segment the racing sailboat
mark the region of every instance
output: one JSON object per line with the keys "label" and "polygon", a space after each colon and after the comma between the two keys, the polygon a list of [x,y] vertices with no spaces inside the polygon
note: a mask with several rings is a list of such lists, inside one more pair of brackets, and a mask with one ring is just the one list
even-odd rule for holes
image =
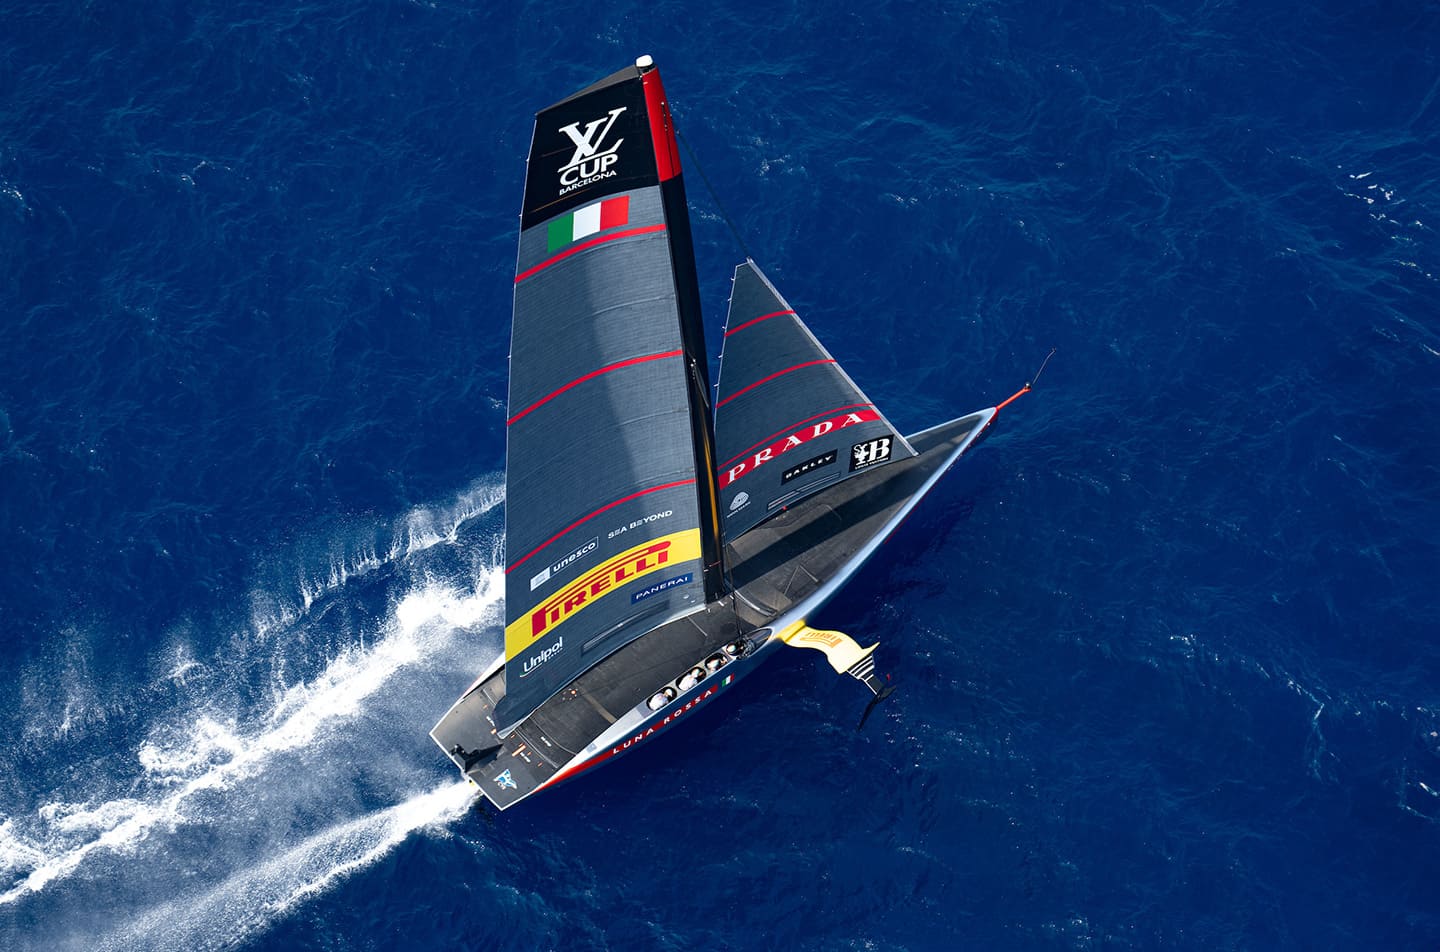
{"label": "racing sailboat", "polygon": [[504,653],[458,699],[430,732],[443,751],[501,809],[636,748],[722,693],[782,645],[815,648],[837,671],[865,682],[878,702],[890,689],[875,669],[874,652],[843,633],[813,629],[805,621],[844,584],[993,420],[1003,403],[904,437],[845,373],[752,260],[735,269],[716,391],[710,384],[685,189],[668,101],[653,61],[644,58],[538,113],[525,183],[515,280],[507,430]]}

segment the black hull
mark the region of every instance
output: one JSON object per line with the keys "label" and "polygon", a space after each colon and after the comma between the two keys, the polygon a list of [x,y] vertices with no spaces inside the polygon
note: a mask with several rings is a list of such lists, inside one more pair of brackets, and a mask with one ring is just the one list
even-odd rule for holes
{"label": "black hull", "polygon": [[[430,732],[437,743],[496,806],[504,809],[544,787],[566,780],[622,753],[668,727],[757,666],[779,642],[772,634],[818,608],[866,561],[946,469],[973,443],[994,418],[994,409],[977,412],[907,438],[919,455],[861,474],[783,510],[725,548],[731,594],[699,611],[658,627],[620,649],[572,681],[503,739],[497,736],[492,712],[506,690],[503,666],[471,687]],[[686,672],[709,661],[709,672],[695,684],[679,681]],[[652,711],[647,702],[668,687],[676,696]]]}

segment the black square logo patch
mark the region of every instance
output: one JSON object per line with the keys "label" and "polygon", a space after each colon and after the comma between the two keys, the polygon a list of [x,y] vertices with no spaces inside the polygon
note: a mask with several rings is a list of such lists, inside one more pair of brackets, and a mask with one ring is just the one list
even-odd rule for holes
{"label": "black square logo patch", "polygon": [[881,437],[852,446],[850,468],[851,473],[889,460],[891,456],[892,444],[892,437]]}
{"label": "black square logo patch", "polygon": [[802,475],[834,463],[837,458],[837,450],[832,450],[821,455],[805,461],[784,471],[782,475],[782,485]]}

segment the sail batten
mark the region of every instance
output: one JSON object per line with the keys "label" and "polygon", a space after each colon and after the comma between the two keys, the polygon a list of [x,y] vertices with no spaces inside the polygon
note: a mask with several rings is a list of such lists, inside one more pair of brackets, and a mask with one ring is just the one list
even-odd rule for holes
{"label": "sail batten", "polygon": [[665,231],[665,225],[661,223],[627,230],[600,236],[555,255],[551,258],[537,264],[516,276],[515,283],[520,283],[559,261],[594,247],[615,240]]}
{"label": "sail batten", "polygon": [[778,378],[793,372],[808,368],[836,364],[833,359],[826,358],[806,361],[774,372],[732,393],[717,403],[717,409],[731,402],[741,396]]}
{"label": "sail batten", "polygon": [[646,495],[678,487],[693,485],[695,479],[683,479],[637,491],[603,506],[571,523],[535,548],[523,555],[507,567],[506,574],[513,570],[517,569],[537,553],[570,531],[579,527],[590,520],[614,508]]}
{"label": "sail batten", "polygon": [[769,319],[782,316],[795,316],[795,311],[787,309],[769,313],[751,319],[736,327],[728,329],[724,332],[724,337],[728,337],[750,326]]}
{"label": "sail batten", "polygon": [[518,412],[507,420],[507,425],[512,424],[539,407],[565,392],[588,381],[607,373],[646,362],[680,357],[683,352],[678,349],[658,353],[643,355],[616,362],[583,375],[560,387]]}

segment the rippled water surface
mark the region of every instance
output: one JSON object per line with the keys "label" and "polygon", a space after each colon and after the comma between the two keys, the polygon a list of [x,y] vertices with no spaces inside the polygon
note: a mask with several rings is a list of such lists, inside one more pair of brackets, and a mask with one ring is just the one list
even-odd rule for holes
{"label": "rippled water surface", "polygon": [[[632,4],[242,3],[12,4],[0,42],[0,947],[13,948],[1434,949],[1440,942],[1440,275],[1440,12],[1433,4],[1129,3]],[[1056,347],[1045,376],[816,622],[878,640],[900,689],[857,734],[862,690],[801,654],[777,658],[723,704],[615,766],[498,816],[481,812],[425,731],[500,648],[505,378],[517,214],[533,111],[649,51],[661,66],[682,133],[714,189],[687,173],[707,321],[716,352],[737,245],[723,217],[849,372],[903,429],[915,430],[1008,397]]]}

